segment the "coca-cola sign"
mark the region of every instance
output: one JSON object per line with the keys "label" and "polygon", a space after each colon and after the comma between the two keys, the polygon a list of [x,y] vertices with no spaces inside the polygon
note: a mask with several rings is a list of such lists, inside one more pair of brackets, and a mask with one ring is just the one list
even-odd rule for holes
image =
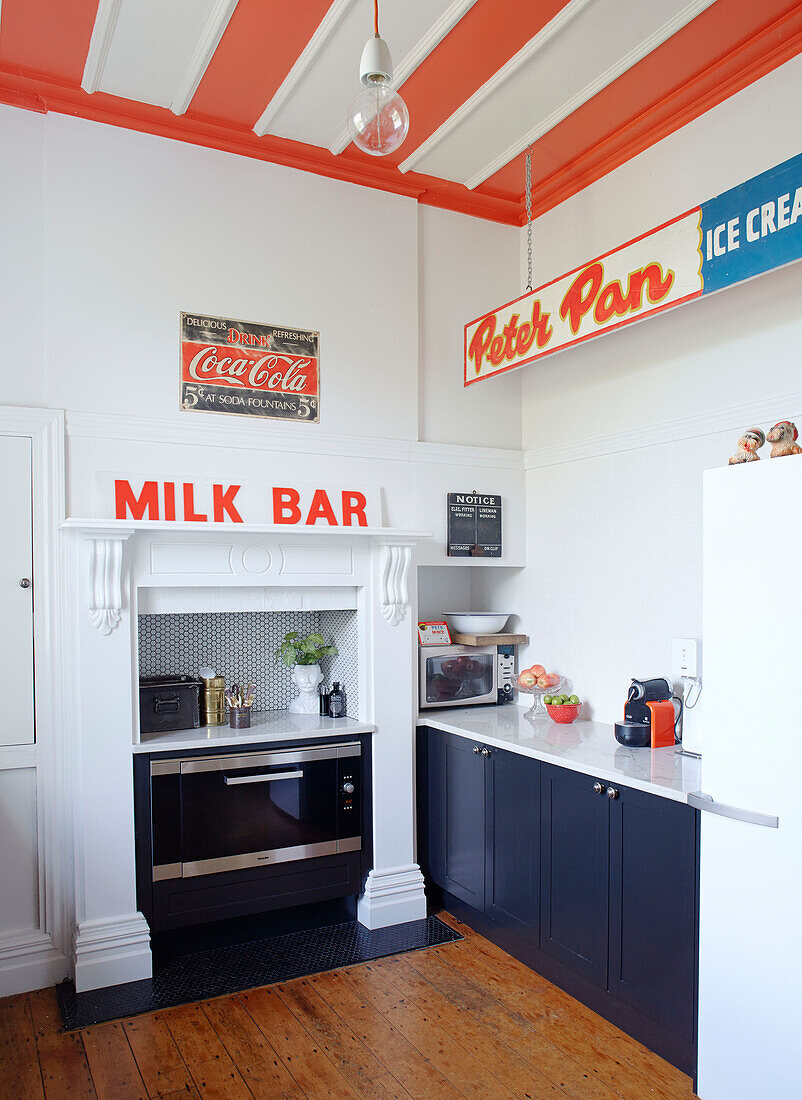
{"label": "coca-cola sign", "polygon": [[186,411],[219,412],[317,423],[319,419],[319,332],[181,312],[181,408]]}

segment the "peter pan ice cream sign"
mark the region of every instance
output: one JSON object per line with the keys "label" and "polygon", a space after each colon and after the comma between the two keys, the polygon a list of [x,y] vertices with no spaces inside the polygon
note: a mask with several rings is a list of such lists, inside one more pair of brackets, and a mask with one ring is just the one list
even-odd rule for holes
{"label": "peter pan ice cream sign", "polygon": [[802,153],[784,163],[535,290],[465,325],[464,382],[467,386],[573,346],[790,263],[802,258]]}

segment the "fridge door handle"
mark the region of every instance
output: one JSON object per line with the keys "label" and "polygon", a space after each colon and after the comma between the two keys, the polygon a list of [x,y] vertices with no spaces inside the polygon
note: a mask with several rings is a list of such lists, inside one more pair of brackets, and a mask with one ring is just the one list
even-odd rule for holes
{"label": "fridge door handle", "polygon": [[704,792],[699,791],[687,794],[687,803],[693,808],[712,813],[728,818],[775,829],[779,827],[779,820],[778,816],[755,812],[715,801],[712,796]]}

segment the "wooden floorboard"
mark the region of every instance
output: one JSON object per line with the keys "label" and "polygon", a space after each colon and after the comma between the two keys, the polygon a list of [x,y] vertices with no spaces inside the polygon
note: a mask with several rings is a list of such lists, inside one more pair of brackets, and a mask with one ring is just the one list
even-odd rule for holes
{"label": "wooden floorboard", "polygon": [[350,1100],[460,1100],[693,1100],[692,1081],[639,1043],[449,915],[440,916],[464,935],[464,940],[225,997],[64,1033],[53,989],[0,999],[0,1100]]}

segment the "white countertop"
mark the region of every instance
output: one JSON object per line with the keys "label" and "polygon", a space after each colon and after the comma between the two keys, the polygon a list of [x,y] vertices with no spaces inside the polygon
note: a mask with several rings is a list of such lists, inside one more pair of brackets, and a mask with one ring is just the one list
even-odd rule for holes
{"label": "white countertop", "polygon": [[548,718],[532,720],[526,717],[525,708],[510,704],[499,706],[454,708],[421,712],[417,723],[559,766],[680,802],[687,802],[687,794],[701,789],[701,760],[675,753],[674,748],[628,748],[617,743],[612,725],[579,720],[569,725],[559,725]]}
{"label": "white countertop", "polygon": [[133,745],[133,752],[138,753],[177,750],[192,750],[200,748],[229,748],[250,744],[299,740],[310,738],[323,739],[339,736],[375,732],[375,726],[348,718],[334,719],[317,715],[295,714],[285,710],[253,713],[251,728],[236,730],[230,728],[228,724],[173,731],[167,731],[142,735],[140,743]]}

